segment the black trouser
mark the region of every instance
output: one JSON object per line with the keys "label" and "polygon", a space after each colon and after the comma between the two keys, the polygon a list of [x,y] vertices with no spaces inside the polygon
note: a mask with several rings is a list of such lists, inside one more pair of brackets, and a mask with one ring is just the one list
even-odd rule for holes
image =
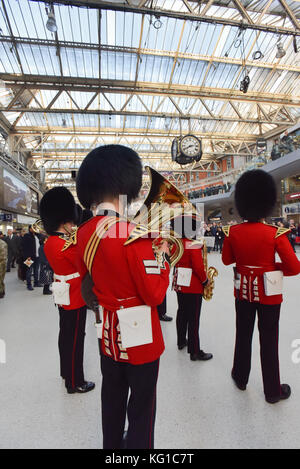
{"label": "black trouser", "polygon": [[[107,356],[101,355],[101,368],[103,377],[102,382],[102,413],[103,449],[120,449],[122,446],[122,440],[125,426],[126,414],[128,418],[128,429],[126,449],[152,449],[154,446],[154,430],[156,410],[156,389],[159,367],[159,359],[153,362],[140,365],[132,365],[128,363],[116,362]],[[129,389],[130,391],[129,401],[128,399]]]}
{"label": "black trouser", "polygon": [[34,284],[35,286],[39,284],[39,268],[40,264],[38,256],[37,258],[33,259],[33,264],[29,267],[27,267],[26,276],[27,287],[31,286],[32,278],[32,274],[33,272],[34,280]]}
{"label": "black trouser", "polygon": [[14,258],[13,254],[10,249],[8,249],[7,264],[6,272],[10,272],[13,262],[13,258]]}
{"label": "black trouser", "polygon": [[159,314],[159,318],[161,318],[166,315],[166,295],[163,301],[160,305],[157,306],[158,314]]}
{"label": "black trouser", "polygon": [[58,343],[59,347],[61,375],[65,380],[66,388],[73,388],[84,384],[83,360],[84,354],[84,347],[85,331],[87,310],[86,306],[72,310],[66,310],[59,306],[60,325],[59,338]]}
{"label": "black trouser", "polygon": [[252,303],[246,301],[236,300],[236,340],[233,370],[233,375],[238,382],[247,385],[251,368],[251,358],[252,340],[256,315],[257,311],[258,319],[258,325],[260,341],[260,353],[265,397],[276,397],[280,396],[280,379],[279,366],[278,345],[279,323],[281,305],[267,305]]}
{"label": "black trouser", "polygon": [[177,292],[178,304],[178,308],[176,321],[177,331],[177,345],[180,346],[184,344],[186,340],[186,334],[188,337],[188,353],[192,354],[196,354],[200,352],[200,340],[199,333],[200,317],[202,301],[202,295],[200,294]]}

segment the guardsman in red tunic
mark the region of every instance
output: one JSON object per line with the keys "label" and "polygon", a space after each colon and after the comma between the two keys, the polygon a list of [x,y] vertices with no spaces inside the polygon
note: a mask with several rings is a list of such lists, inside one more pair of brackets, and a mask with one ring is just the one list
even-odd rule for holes
{"label": "guardsman in red tunic", "polygon": [[58,306],[60,319],[59,344],[61,375],[65,382],[68,394],[88,392],[95,388],[95,383],[85,382],[83,368],[84,344],[86,317],[86,306],[81,294],[81,278],[77,268],[76,232],[72,233],[73,227],[76,223],[78,216],[74,199],[71,193],[65,187],[55,187],[47,192],[43,197],[40,204],[40,212],[43,226],[49,237],[44,246],[44,251],[48,261],[54,273],[54,282],[52,286],[55,302]]}
{"label": "guardsman in red tunic", "polygon": [[159,366],[159,359],[164,350],[164,343],[157,308],[163,301],[168,287],[170,270],[167,245],[163,243],[157,259],[154,253],[151,239],[140,239],[127,246],[123,246],[132,228],[127,220],[123,217],[125,207],[121,203],[120,195],[126,196],[129,203],[138,196],[142,182],[142,167],[140,158],[132,149],[118,145],[109,145],[94,149],[84,160],[79,170],[77,180],[77,194],[82,205],[88,209],[97,205],[96,216],[84,224],[79,228],[77,241],[79,262],[78,268],[81,276],[91,275],[94,286],[93,291],[103,309],[103,329],[101,335],[102,413],[103,445],[104,449],[117,449],[123,447],[123,437],[126,415],[128,419],[126,447],[132,449],[153,448],[154,440],[154,427],[156,408],[156,388]]}
{"label": "guardsman in red tunic", "polygon": [[[173,289],[177,292],[178,308],[176,320],[177,332],[177,346],[180,351],[187,345],[187,350],[192,361],[200,360],[205,361],[212,359],[213,355],[210,353],[205,353],[200,347],[200,338],[199,333],[200,321],[200,317],[204,287],[208,285],[208,280],[203,261],[202,250],[204,244],[197,240],[191,240],[196,237],[190,234],[187,239],[183,237],[184,253],[174,269]],[[188,230],[189,219],[183,217],[181,223],[180,232],[183,233],[190,231],[196,233],[197,229],[194,220],[192,230]],[[178,224],[179,220],[174,222]]]}
{"label": "guardsman in red tunic", "polygon": [[[290,397],[291,389],[288,384],[281,384],[279,369],[278,344],[279,321],[282,298],[281,284],[283,275],[290,276],[300,274],[300,263],[289,242],[286,234],[289,230],[266,224],[264,220],[272,211],[276,202],[276,187],[273,178],[267,173],[261,170],[252,170],[243,174],[237,182],[235,190],[235,201],[238,212],[245,222],[237,225],[224,227],[225,238],[222,255],[222,259],[225,265],[236,263],[234,274],[236,313],[236,340],[234,362],[232,372],[232,377],[239,389],[245,390],[248,382],[251,366],[251,355],[252,339],[256,314],[257,312],[260,342],[261,362],[265,397],[267,402],[273,404]],[[277,252],[282,262],[276,262],[275,256]]]}

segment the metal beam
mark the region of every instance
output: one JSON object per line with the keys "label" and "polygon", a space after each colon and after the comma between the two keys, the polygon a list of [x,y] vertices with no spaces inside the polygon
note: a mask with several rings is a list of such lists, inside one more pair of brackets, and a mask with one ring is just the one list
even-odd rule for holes
{"label": "metal beam", "polygon": [[286,2],[285,0],[279,0],[280,3],[286,12],[290,19],[293,24],[298,31],[300,31],[300,25],[298,20],[296,16],[293,12],[289,6]]}
{"label": "metal beam", "polygon": [[[161,57],[166,57],[199,61],[208,62],[212,60],[211,56],[197,54],[181,51],[172,51],[144,48],[137,48],[125,46],[120,46],[104,45],[96,43],[86,43],[60,40],[58,42],[60,49],[65,48],[92,50],[115,53],[119,52],[136,54],[137,56],[147,55]],[[248,60],[244,61],[243,59],[231,57],[223,57],[213,56],[213,63],[223,63],[250,67],[271,69],[274,67],[274,63],[269,63],[262,60],[258,61]],[[24,45],[28,45],[44,47],[57,47],[57,41],[49,39],[15,37],[14,39],[17,46]],[[294,64],[277,63],[275,67],[279,70],[286,70],[300,72],[300,67]],[[11,43],[11,36],[0,36],[0,43]]]}
{"label": "metal beam", "polygon": [[[243,26],[249,29],[259,31],[270,32],[275,34],[288,35],[295,35],[300,36],[300,31],[296,31],[292,29],[274,25],[263,25],[249,22],[243,18],[243,21],[224,17],[208,16],[191,12],[183,12],[172,10],[167,10],[160,8],[143,7],[111,3],[107,2],[107,3],[97,0],[53,0],[54,4],[70,5],[74,7],[83,7],[103,10],[107,10],[145,14],[162,18],[174,18],[180,20],[184,20],[214,24],[227,25],[239,28]],[[49,0],[31,0],[47,3],[49,3]]]}
{"label": "metal beam", "polygon": [[[167,135],[165,130],[152,129],[148,129],[148,136],[146,133],[146,129],[126,128],[124,130],[120,128],[102,128],[100,132],[95,128],[89,128],[80,128],[80,136],[103,137],[117,138],[122,137],[140,137],[145,138],[146,134],[148,138],[172,139],[172,137],[178,137],[179,133],[178,129],[174,130],[170,130]],[[35,135],[40,137],[42,132],[44,135],[59,136],[66,136],[70,138],[73,135],[78,137],[78,132],[74,132],[73,128],[51,127],[51,129],[45,128],[27,126],[29,127],[20,127],[16,130],[9,133],[12,135],[21,135],[33,137]],[[197,136],[204,139],[214,139],[226,141],[239,141],[256,142],[258,136],[254,134],[242,134],[234,135],[229,132],[225,133],[219,132],[210,133],[201,131],[196,133]]]}
{"label": "metal beam", "polygon": [[11,88],[19,87],[23,84],[27,89],[40,90],[58,90],[71,91],[94,92],[99,91],[105,93],[149,94],[156,96],[171,96],[208,99],[213,100],[235,100],[243,102],[266,103],[274,105],[278,104],[287,106],[300,107],[300,97],[283,95],[274,93],[266,93],[251,91],[244,93],[238,90],[232,89],[228,89],[192,86],[176,84],[171,85],[163,83],[139,82],[120,80],[101,80],[92,78],[78,77],[63,77],[58,84],[53,76],[30,75],[26,74],[21,76],[16,74],[0,73],[0,78]]}
{"label": "metal beam", "polygon": [[[165,118],[176,119],[180,118],[200,121],[231,122],[240,122],[252,124],[264,124],[284,125],[287,120],[274,119],[268,118],[264,112],[264,119],[242,117],[241,114],[236,111],[237,115],[227,116],[215,116],[211,114],[210,116],[197,114],[189,114],[187,115],[183,114],[143,111],[108,110],[94,109],[90,110],[88,109],[56,108],[49,108],[48,106],[45,108],[29,108],[25,107],[7,108],[0,106],[0,112],[16,112],[40,114],[42,113],[63,114],[63,115],[70,114],[72,115],[77,114],[91,115],[108,116],[116,116],[145,117],[167,119]],[[290,123],[296,123],[296,121],[290,121]],[[236,110],[233,104],[231,103],[232,107]]]}

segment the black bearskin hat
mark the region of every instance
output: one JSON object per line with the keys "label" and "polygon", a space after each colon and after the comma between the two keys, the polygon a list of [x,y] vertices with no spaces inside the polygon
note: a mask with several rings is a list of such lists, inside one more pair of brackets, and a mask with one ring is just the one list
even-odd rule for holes
{"label": "black bearskin hat", "polygon": [[238,180],[235,187],[235,204],[240,216],[245,220],[250,221],[257,221],[266,217],[271,214],[276,202],[277,196],[276,185],[272,176],[264,171],[259,169],[255,170],[246,171]]}
{"label": "black bearskin hat", "polygon": [[94,216],[92,211],[88,209],[84,209],[82,213],[81,224],[82,224],[89,220]]}
{"label": "black bearskin hat", "polygon": [[78,220],[78,212],[73,195],[71,193],[67,188],[61,186],[59,187],[55,187],[46,192],[40,203],[40,214],[45,231],[50,235],[56,232],[60,225],[64,223],[71,222],[76,224]]}
{"label": "black bearskin hat", "polygon": [[137,153],[131,149],[127,147],[119,145],[105,145],[92,150],[85,158],[82,163],[78,172],[76,184],[77,186],[77,194],[80,202],[85,208],[89,209],[94,204],[99,204],[106,198],[116,198],[120,195],[127,195],[128,204],[138,196],[142,183],[142,165],[141,160]]}
{"label": "black bearskin hat", "polygon": [[76,219],[74,221],[77,226],[78,226],[82,223],[83,211],[82,207],[78,204],[76,203],[75,209],[76,215]]}

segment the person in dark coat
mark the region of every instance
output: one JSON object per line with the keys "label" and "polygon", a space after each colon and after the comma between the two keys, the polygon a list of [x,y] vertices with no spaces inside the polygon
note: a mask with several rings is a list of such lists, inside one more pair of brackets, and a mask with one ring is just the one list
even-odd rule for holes
{"label": "person in dark coat", "polygon": [[215,236],[215,245],[217,253],[220,249],[220,253],[222,253],[223,244],[225,235],[221,227],[218,227]]}
{"label": "person in dark coat", "polygon": [[23,253],[23,238],[26,232],[26,229],[22,229],[18,238],[17,251],[17,259],[16,261],[18,265],[18,277],[21,281],[25,281],[26,279],[27,267],[24,263],[25,259]]}
{"label": "person in dark coat", "polygon": [[40,284],[43,285],[43,294],[46,295],[51,295],[52,293],[50,289],[50,286],[53,282],[53,272],[45,254],[44,249],[44,244],[45,244],[47,240],[44,236],[41,239],[41,244],[39,250],[40,272]]}
{"label": "person in dark coat", "polygon": [[26,261],[32,261],[32,264],[27,266],[26,276],[27,288],[30,292],[33,290],[31,278],[33,273],[34,277],[34,287],[40,287],[39,280],[39,255],[40,239],[40,235],[36,234],[30,224],[28,233],[25,234],[22,240],[22,244],[23,256]]}
{"label": "person in dark coat", "polygon": [[4,239],[4,240],[7,244],[8,249],[7,266],[7,272],[10,272],[11,268],[13,268],[17,253],[17,236],[13,231],[12,229],[8,229],[7,234],[7,235]]}

